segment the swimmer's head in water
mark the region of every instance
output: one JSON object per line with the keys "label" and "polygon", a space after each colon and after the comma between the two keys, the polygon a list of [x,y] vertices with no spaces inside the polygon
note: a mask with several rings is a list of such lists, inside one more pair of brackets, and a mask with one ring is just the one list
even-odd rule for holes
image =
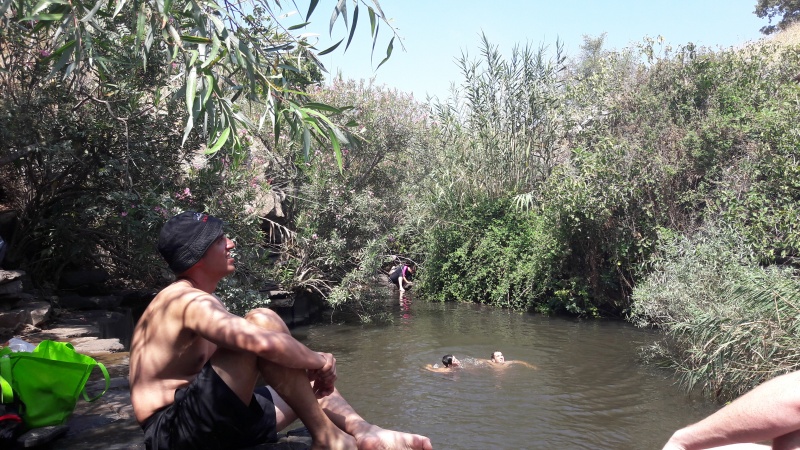
{"label": "swimmer's head in water", "polygon": [[493,362],[500,363],[504,363],[505,361],[503,354],[499,351],[495,351],[492,353],[491,360]]}
{"label": "swimmer's head in water", "polygon": [[442,357],[442,362],[445,368],[446,367],[459,367],[460,365],[460,361],[452,355],[446,355]]}

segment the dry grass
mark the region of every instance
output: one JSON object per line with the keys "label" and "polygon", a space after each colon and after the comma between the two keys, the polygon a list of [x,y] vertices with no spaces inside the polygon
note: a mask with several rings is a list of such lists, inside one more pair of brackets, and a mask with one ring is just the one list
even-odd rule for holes
{"label": "dry grass", "polygon": [[800,44],[800,22],[797,22],[786,29],[776,34],[772,37],[764,39],[765,42],[768,42],[790,46]]}

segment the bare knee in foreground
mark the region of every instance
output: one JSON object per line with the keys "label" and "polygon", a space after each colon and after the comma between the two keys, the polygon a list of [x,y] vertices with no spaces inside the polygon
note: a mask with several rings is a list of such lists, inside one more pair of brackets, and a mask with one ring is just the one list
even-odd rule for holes
{"label": "bare knee in foreground", "polygon": [[280,316],[274,311],[268,308],[258,308],[250,311],[245,315],[245,319],[263,328],[275,331],[281,331],[290,334],[290,332],[287,326]]}

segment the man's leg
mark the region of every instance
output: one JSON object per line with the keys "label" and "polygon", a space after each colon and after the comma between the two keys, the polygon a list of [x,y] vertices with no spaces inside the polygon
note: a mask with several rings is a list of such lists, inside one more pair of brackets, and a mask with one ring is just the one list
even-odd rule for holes
{"label": "man's leg", "polygon": [[[432,450],[432,445],[427,437],[383,429],[369,423],[361,417],[341,395],[337,389],[334,393],[318,400],[323,410],[336,426],[355,437],[358,449],[362,450],[395,449],[418,450]],[[292,409],[281,399],[279,394],[270,389],[276,408],[280,410],[277,414],[279,427],[286,427],[298,418]]]}
{"label": "man's leg", "polygon": [[334,393],[319,400],[320,405],[325,413],[337,426],[356,438],[359,450],[395,449],[432,450],[432,444],[428,438],[420,435],[404,433],[391,430],[387,430],[371,424],[362,418],[341,395],[335,388]]}
{"label": "man's leg", "polygon": [[[281,402],[296,412],[300,419],[309,430],[314,442],[313,448],[354,448],[353,438],[340,430],[325,414],[316,399],[305,371],[301,369],[291,369],[260,359],[252,354],[219,348],[211,359],[212,365],[217,373],[245,404],[249,404],[259,374],[280,396],[274,398],[277,410],[279,397]],[[247,314],[247,320],[269,330],[290,334],[285,324],[276,313],[267,309],[258,309]],[[285,422],[285,418],[277,417],[279,430],[290,422]]]}
{"label": "man's leg", "polygon": [[[302,376],[293,376],[285,375],[276,377],[272,374],[263,374],[269,387],[276,409],[277,428],[281,430],[299,418],[312,434],[315,442],[317,442],[308,420],[321,420],[316,415],[306,418],[308,411],[322,411],[329,423],[333,423],[339,429],[354,437],[360,450],[386,449],[432,450],[432,445],[427,437],[387,430],[370,424],[360,416],[335,388],[333,394],[316,400],[304,370],[299,370]],[[263,327],[290,333],[282,319],[271,310],[257,310],[247,315],[247,319]],[[265,365],[264,369],[278,373],[295,371],[274,365]],[[300,390],[300,401],[288,399],[285,395]],[[286,383],[282,380],[289,380],[292,385],[287,390],[286,386],[280,387],[277,383]],[[270,363],[262,361],[261,366]],[[279,378],[273,382],[270,378]]]}

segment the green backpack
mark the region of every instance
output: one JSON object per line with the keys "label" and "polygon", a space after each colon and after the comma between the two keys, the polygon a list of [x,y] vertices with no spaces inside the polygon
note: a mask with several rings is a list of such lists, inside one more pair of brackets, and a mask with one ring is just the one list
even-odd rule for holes
{"label": "green backpack", "polygon": [[[21,416],[26,426],[32,428],[64,424],[72,413],[81,393],[87,402],[95,401],[105,394],[110,385],[109,375],[104,365],[93,358],[76,352],[71,344],[44,340],[31,352],[13,352],[7,347],[0,350],[0,376],[7,381],[13,392],[22,403]],[[90,397],[85,391],[85,386],[94,367],[99,367],[105,379],[105,388],[98,396]],[[3,402],[8,403],[14,399],[10,396],[3,389]]]}

